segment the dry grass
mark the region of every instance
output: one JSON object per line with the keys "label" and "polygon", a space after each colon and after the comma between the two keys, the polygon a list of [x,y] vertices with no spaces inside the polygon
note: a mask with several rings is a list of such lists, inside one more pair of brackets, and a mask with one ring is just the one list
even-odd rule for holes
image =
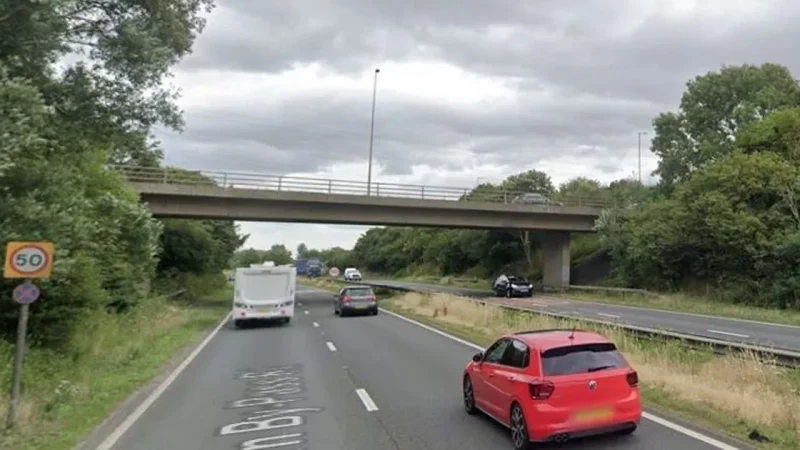
{"label": "dry grass", "polygon": [[[770,430],[782,448],[800,448],[800,399],[798,395],[799,379],[797,371],[777,368],[750,356],[733,356],[717,357],[707,352],[691,350],[676,342],[656,342],[643,340],[616,329],[580,324],[580,328],[596,330],[612,339],[640,374],[644,391],[651,389],[656,393],[649,398],[671,399],[668,403],[681,402],[689,407],[681,410],[710,410],[748,427]],[[465,298],[444,294],[429,295],[409,293],[390,301],[389,308],[399,312],[405,311],[440,323],[475,331],[477,343],[485,345],[500,335],[509,332],[547,328],[573,327],[575,323],[527,313],[512,312],[493,306],[483,305]]]}

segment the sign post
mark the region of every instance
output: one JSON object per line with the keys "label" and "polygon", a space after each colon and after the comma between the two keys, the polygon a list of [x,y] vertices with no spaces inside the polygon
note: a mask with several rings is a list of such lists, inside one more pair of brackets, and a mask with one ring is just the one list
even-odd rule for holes
{"label": "sign post", "polygon": [[25,281],[17,286],[13,292],[13,300],[21,305],[18,324],[15,357],[12,379],[12,384],[7,421],[7,425],[10,429],[16,424],[22,388],[22,378],[29,311],[29,305],[37,300],[42,292],[31,280],[47,278],[51,275],[54,253],[54,244],[49,242],[8,242],[6,249],[3,277],[13,279],[24,279]]}

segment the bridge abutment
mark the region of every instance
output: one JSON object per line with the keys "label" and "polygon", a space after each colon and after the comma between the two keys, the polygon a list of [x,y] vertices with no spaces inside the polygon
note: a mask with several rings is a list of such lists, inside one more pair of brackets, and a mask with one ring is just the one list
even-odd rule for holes
{"label": "bridge abutment", "polygon": [[548,231],[544,233],[544,238],[542,243],[543,255],[543,285],[545,290],[563,290],[569,287],[570,279],[570,233],[566,231]]}

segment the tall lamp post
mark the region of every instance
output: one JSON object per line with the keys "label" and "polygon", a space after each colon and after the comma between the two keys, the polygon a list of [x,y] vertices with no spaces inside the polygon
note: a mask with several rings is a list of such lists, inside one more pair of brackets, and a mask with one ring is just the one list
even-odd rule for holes
{"label": "tall lamp post", "polygon": [[638,179],[640,184],[642,183],[641,162],[641,139],[643,135],[647,135],[647,132],[638,132]]}
{"label": "tall lamp post", "polygon": [[374,130],[375,114],[376,101],[377,85],[378,76],[380,69],[376,68],[374,72],[373,95],[372,102],[371,123],[370,127],[369,148],[368,177],[368,196],[372,195],[371,194],[371,181],[372,173],[373,151]]}

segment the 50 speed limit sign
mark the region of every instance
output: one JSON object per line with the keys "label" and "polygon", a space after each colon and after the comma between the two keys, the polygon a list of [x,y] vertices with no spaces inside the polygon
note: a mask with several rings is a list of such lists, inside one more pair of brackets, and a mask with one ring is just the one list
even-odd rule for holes
{"label": "50 speed limit sign", "polygon": [[50,242],[8,242],[6,249],[4,268],[4,278],[21,278],[36,279],[47,278],[51,275],[54,253],[54,244]]}

